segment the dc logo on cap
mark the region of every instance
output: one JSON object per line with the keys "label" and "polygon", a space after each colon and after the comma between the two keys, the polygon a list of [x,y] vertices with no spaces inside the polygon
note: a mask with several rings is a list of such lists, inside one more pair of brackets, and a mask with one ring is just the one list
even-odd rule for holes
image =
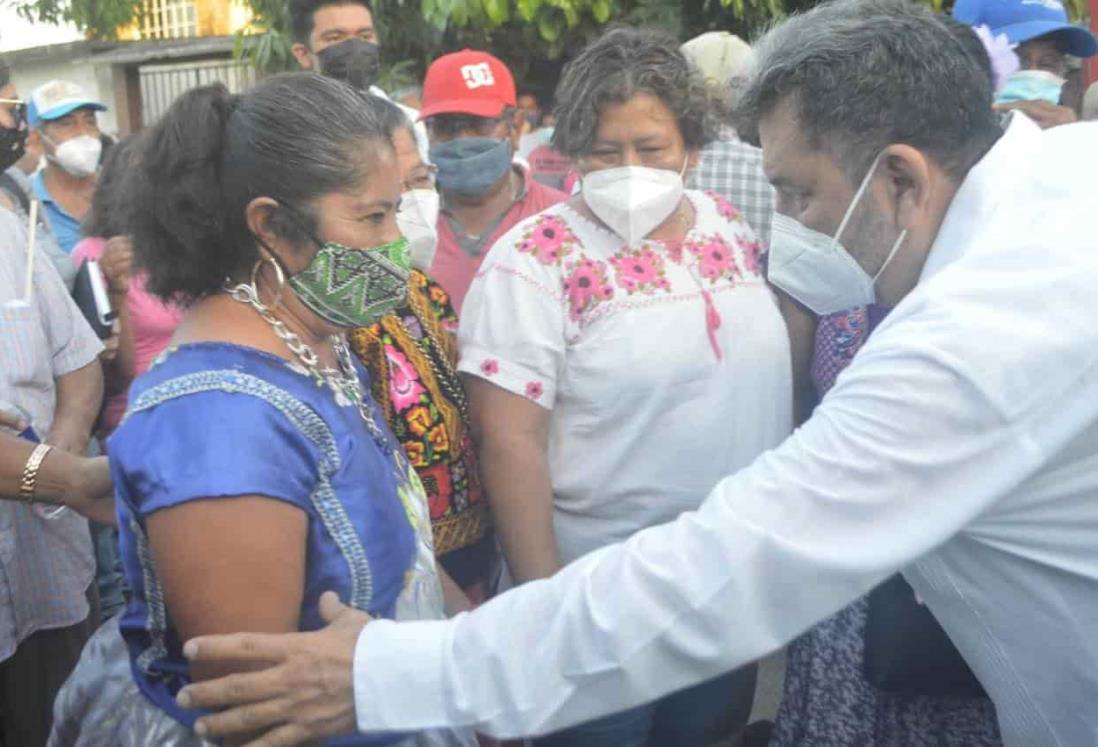
{"label": "dc logo on cap", "polygon": [[461,68],[461,72],[466,85],[468,89],[473,90],[481,87],[494,86],[496,82],[488,63],[480,63],[473,65],[466,65]]}

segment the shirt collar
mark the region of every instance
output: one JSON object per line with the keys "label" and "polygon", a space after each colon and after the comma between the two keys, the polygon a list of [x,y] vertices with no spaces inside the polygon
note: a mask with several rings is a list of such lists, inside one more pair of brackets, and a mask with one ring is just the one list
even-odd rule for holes
{"label": "shirt collar", "polygon": [[54,204],[55,202],[48,190],[44,182],[43,171],[39,169],[31,178],[32,187],[35,195],[41,202],[45,203]]}
{"label": "shirt collar", "polygon": [[1013,189],[1013,184],[1025,174],[1024,165],[1031,160],[1027,154],[1038,147],[1041,131],[1039,127],[1025,116],[1014,112],[1004,133],[985,156],[969,171],[950,204],[920,276],[920,282],[928,279],[962,256],[976,235],[991,219],[1002,197]]}

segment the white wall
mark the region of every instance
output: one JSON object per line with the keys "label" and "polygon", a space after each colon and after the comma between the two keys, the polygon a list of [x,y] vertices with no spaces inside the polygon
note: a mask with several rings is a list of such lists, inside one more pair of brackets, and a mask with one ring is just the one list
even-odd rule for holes
{"label": "white wall", "polygon": [[107,106],[109,111],[99,113],[99,124],[102,131],[115,136],[118,131],[117,122],[113,111],[114,103],[110,66],[94,66],[86,61],[79,64],[73,59],[59,59],[54,58],[33,63],[13,62],[13,78],[20,96],[26,100],[37,86],[54,79],[65,79],[81,85],[89,95]]}

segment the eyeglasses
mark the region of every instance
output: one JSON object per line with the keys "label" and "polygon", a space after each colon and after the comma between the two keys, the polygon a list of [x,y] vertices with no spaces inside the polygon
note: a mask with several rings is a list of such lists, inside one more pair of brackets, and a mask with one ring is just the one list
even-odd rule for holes
{"label": "eyeglasses", "polygon": [[414,169],[404,181],[402,185],[403,191],[409,191],[419,189],[435,190],[435,176],[437,172],[437,166],[430,164],[423,164]]}
{"label": "eyeglasses", "polygon": [[16,99],[12,99],[0,98],[0,105],[11,105],[9,110],[15,121],[15,129],[20,128],[27,120],[27,105],[25,101]]}

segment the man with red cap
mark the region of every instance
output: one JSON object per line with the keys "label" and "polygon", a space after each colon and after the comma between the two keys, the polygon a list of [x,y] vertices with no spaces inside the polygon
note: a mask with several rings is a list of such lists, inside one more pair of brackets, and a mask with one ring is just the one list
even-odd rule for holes
{"label": "man with red cap", "polygon": [[502,235],[524,219],[566,199],[565,194],[534,181],[528,170],[513,159],[522,133],[523,113],[518,107],[513,75],[501,61],[486,52],[466,50],[441,57],[429,67],[424,84],[421,119],[427,123],[431,161],[437,168],[437,183],[443,201],[438,223],[438,245],[427,272],[450,294],[453,305],[459,312],[466,293],[488,249]]}

